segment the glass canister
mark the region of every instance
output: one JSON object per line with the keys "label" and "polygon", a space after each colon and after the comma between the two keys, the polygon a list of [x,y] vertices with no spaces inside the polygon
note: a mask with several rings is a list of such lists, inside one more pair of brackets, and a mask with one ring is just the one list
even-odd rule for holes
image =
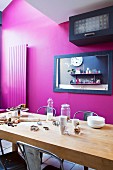
{"label": "glass canister", "polygon": [[61,107],[61,115],[67,116],[67,120],[70,120],[70,105],[68,104],[62,104]]}

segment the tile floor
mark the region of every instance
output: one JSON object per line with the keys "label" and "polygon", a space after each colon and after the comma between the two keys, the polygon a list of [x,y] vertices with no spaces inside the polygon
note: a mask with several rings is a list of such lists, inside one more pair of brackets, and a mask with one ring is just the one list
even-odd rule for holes
{"label": "tile floor", "polygon": [[[64,170],[84,170],[83,166],[81,165],[76,164],[68,161],[64,161]],[[52,165],[54,164],[55,167],[55,164],[57,168],[58,167],[58,163],[57,160],[45,154],[44,154],[43,158],[43,162],[42,167],[45,167],[47,164]],[[4,151],[4,153],[7,153],[12,151],[12,143],[4,140],[2,140],[3,147]],[[90,168],[89,168],[88,170],[95,170]],[[1,155],[1,151],[0,153]]]}

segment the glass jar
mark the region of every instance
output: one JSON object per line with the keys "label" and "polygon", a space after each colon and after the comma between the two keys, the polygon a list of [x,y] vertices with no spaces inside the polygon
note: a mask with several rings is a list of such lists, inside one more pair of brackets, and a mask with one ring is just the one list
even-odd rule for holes
{"label": "glass jar", "polygon": [[67,120],[70,120],[70,105],[68,104],[62,104],[61,107],[61,115],[67,116]]}

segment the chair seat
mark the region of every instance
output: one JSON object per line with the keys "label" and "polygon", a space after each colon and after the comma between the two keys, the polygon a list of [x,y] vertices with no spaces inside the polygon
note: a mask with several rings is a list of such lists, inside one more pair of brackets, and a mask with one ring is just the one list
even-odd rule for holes
{"label": "chair seat", "polygon": [[25,162],[23,158],[19,155],[17,151],[13,151],[15,152],[11,152],[0,156],[0,170],[4,170],[4,166],[6,170],[27,170],[27,167]]}
{"label": "chair seat", "polygon": [[60,168],[55,167],[51,165],[48,165],[41,170],[60,170]]}

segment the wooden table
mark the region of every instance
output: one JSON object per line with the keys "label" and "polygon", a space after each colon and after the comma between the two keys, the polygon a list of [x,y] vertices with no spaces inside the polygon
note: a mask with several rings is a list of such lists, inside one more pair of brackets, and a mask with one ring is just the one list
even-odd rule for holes
{"label": "wooden table", "polygon": [[[50,151],[54,153],[60,157],[67,160],[99,170],[113,170],[113,125],[105,125],[103,128],[99,129],[95,129],[88,127],[87,122],[81,121],[80,123],[81,129],[81,133],[78,135],[73,133],[73,128],[71,124],[72,123],[68,123],[68,129],[70,133],[70,135],[60,135],[59,131],[59,127],[52,125],[52,123],[50,120],[49,122],[43,121],[43,125],[39,126],[40,130],[36,132],[31,131],[30,129],[30,125],[37,125],[37,123],[35,122],[22,122],[17,125],[17,127],[12,127],[5,125],[0,125],[0,138],[16,143],[16,141],[22,141],[42,148]],[[33,116],[37,117],[37,121],[39,118],[44,119],[46,118],[44,116],[36,115],[36,114]],[[45,126],[48,126],[50,130],[46,130],[42,127]]]}

